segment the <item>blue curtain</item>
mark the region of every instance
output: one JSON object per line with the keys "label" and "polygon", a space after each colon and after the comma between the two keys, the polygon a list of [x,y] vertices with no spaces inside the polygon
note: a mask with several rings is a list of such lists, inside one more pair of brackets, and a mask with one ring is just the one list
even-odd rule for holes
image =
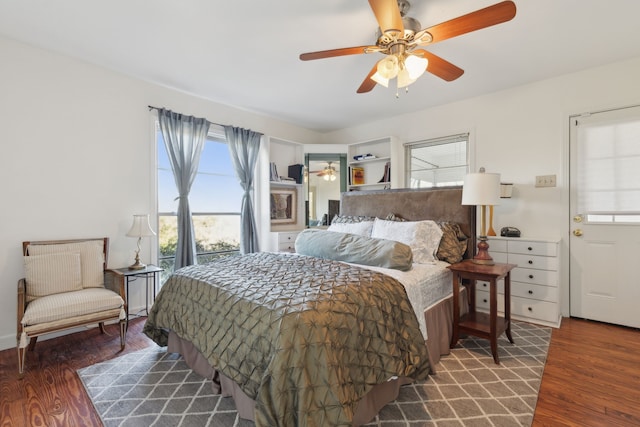
{"label": "blue curtain", "polygon": [[197,264],[195,238],[188,196],[197,172],[201,154],[204,147],[210,124],[206,119],[186,116],[163,109],[158,109],[159,123],[173,172],[179,199],[177,215],[178,231],[178,236],[174,268],[176,270],[182,267]]}
{"label": "blue curtain", "polygon": [[259,246],[255,216],[252,199],[255,166],[257,161],[262,134],[246,129],[238,128],[230,126],[224,126],[225,134],[234,167],[242,188],[244,192],[241,204],[240,217],[241,222],[240,247],[240,252],[244,254],[259,251]]}

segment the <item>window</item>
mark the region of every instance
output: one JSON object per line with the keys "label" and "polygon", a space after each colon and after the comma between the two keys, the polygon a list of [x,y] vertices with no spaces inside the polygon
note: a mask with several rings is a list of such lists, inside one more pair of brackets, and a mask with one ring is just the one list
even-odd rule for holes
{"label": "window", "polygon": [[640,108],[636,107],[597,113],[577,118],[575,122],[577,129],[577,175],[576,190],[578,211],[584,215],[587,222],[592,223],[623,224],[640,224],[640,143]]}
{"label": "window", "polygon": [[[193,219],[196,243],[197,261],[201,264],[223,256],[239,253],[240,241],[240,209],[243,192],[236,176],[227,146],[222,133],[215,133],[210,130],[201,157],[196,178],[192,186],[189,198]],[[165,269],[163,273],[163,281],[172,272],[177,241],[177,219],[178,195],[172,171],[162,135],[158,127],[156,132],[158,159],[158,245],[160,266]]]}
{"label": "window", "polygon": [[406,166],[406,180],[408,188],[424,188],[462,185],[468,169],[468,134],[463,134],[452,136],[414,142],[405,144]]}

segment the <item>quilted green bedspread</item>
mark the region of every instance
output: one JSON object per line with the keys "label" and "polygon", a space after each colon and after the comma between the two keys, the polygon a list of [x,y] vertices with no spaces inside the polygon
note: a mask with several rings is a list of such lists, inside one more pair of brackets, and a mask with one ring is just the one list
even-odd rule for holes
{"label": "quilted green bedspread", "polygon": [[336,261],[304,256],[264,252],[230,257],[209,264],[186,267],[175,272],[159,292],[143,331],[159,345],[166,346],[169,329],[193,343],[215,368],[236,382],[248,396],[256,400],[255,421],[257,426],[349,426],[358,401],[376,385],[398,375],[424,380],[430,372],[427,351],[416,318],[403,286],[394,279],[383,274]]}

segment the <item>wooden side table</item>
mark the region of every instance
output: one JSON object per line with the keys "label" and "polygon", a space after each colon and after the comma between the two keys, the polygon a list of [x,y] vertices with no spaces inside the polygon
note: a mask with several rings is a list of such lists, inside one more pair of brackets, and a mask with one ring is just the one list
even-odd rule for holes
{"label": "wooden side table", "polygon": [[[490,340],[491,350],[495,363],[499,365],[497,338],[504,332],[511,343],[514,343],[511,333],[510,324],[510,271],[517,266],[513,264],[499,264],[489,265],[475,264],[470,259],[448,266],[453,274],[453,307],[459,307],[459,290],[461,283],[467,287],[469,302],[469,313],[461,317],[459,310],[453,310],[453,332],[450,347],[454,347],[458,341],[460,332],[462,332]],[[475,288],[477,280],[487,281],[490,285],[490,308],[489,313],[477,312],[475,302]],[[504,317],[498,316],[497,300],[498,294],[497,283],[499,279],[504,279]],[[467,279],[469,283],[463,283],[463,279]]]}

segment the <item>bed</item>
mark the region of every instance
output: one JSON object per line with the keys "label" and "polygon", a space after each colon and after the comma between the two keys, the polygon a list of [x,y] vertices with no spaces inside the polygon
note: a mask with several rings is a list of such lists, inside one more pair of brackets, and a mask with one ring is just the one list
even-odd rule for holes
{"label": "bed", "polygon": [[[440,355],[447,353],[451,330],[451,299],[445,289],[452,282],[445,267],[440,274],[441,294],[416,312],[415,303],[407,296],[412,292],[385,269],[320,257],[296,254],[258,253],[229,258],[209,265],[187,267],[174,273],[159,293],[143,331],[158,344],[168,346],[168,351],[180,353],[195,371],[212,380],[218,392],[233,397],[240,416],[255,421],[257,426],[298,426],[359,425],[369,422],[385,404],[395,399],[401,386],[416,380],[426,379]],[[388,218],[391,213],[409,221],[429,220],[455,222],[467,236],[474,236],[475,217],[472,209],[460,205],[461,188],[432,190],[391,190],[342,193],[340,207],[340,216]],[[384,249],[400,255],[400,262],[406,262],[404,245],[384,241]],[[370,242],[353,237],[359,244]],[[474,248],[471,237],[466,248]]]}

